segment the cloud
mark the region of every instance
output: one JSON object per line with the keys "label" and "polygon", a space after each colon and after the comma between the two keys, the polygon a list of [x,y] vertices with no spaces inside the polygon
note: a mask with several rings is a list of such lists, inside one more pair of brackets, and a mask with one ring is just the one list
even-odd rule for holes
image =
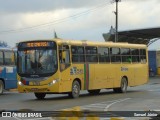
{"label": "cloud", "polygon": [[122,29],[133,29],[140,28],[155,27],[160,25],[160,22],[158,20],[160,17],[158,15],[160,9],[154,5],[160,4],[155,0],[151,0],[153,1],[148,0],[139,2],[131,1],[131,0],[128,2],[124,2],[119,4],[119,27]]}
{"label": "cloud", "polygon": [[[111,5],[109,0],[70,0],[70,3],[66,0],[24,0],[26,1],[18,0],[6,0],[4,1],[0,0],[1,4],[0,5],[0,13],[1,17],[0,26],[0,31],[9,30],[15,30],[25,28],[29,28],[29,27],[41,25],[41,26],[26,30],[8,34],[0,34],[0,40],[4,40],[8,42],[12,46],[17,42],[25,39],[29,40],[30,39],[45,39],[53,37],[53,32],[55,29],[57,33],[61,38],[68,39],[83,39],[103,41],[102,33],[106,33],[109,31],[111,24],[114,28],[115,24],[115,14],[112,12],[115,11],[115,3]],[[159,5],[159,1],[155,0],[142,0],[140,3],[139,0],[122,0],[119,4],[119,30],[137,29],[138,28],[156,27],[160,25],[160,20],[159,22],[160,17],[158,16],[160,8],[155,5]],[[68,19],[63,19],[88,10],[98,5],[107,2],[109,3],[106,7],[99,8],[92,12],[87,12],[79,17],[72,17]],[[58,22],[54,21],[58,20]]]}
{"label": "cloud", "polygon": [[[15,29],[31,28],[35,26],[39,27],[40,28],[42,27],[57,26],[61,27],[61,23],[66,22],[65,26],[68,25],[72,24],[72,28],[75,29],[75,28],[80,29],[85,27],[89,27],[93,25],[94,26],[92,27],[97,26],[102,22],[99,22],[100,19],[104,21],[106,14],[103,13],[104,10],[106,10],[106,7],[102,6],[102,8],[97,8],[92,11],[86,12],[84,11],[87,11],[92,8],[81,8],[77,9],[72,8],[68,9],[62,9],[50,11],[38,12],[30,13],[26,13],[4,14],[0,14],[3,16],[0,24],[2,24],[5,26],[10,26],[10,30]],[[1,29],[1,31],[8,30],[6,29]],[[99,15],[99,14],[102,14],[100,18]],[[13,24],[7,24],[9,23],[15,23]],[[88,23],[86,24],[84,26],[84,23]],[[106,6],[108,7],[107,4]],[[82,14],[83,13],[85,14]],[[95,24],[96,23],[98,24]]]}
{"label": "cloud", "polygon": [[[2,19],[0,24],[3,24],[3,28],[4,29],[0,28],[1,32],[3,30],[11,29],[15,30],[28,27],[31,26],[39,25],[45,23],[52,23],[45,26],[44,26],[33,29],[29,29],[23,32],[19,32],[7,34],[0,34],[0,38],[4,39],[6,41],[13,47],[15,43],[25,39],[38,39],[53,38],[53,30],[55,30],[59,33],[58,35],[62,38],[69,39],[89,39],[93,40],[100,39],[104,39],[101,37],[96,37],[95,30],[98,34],[100,27],[104,28],[106,23],[107,23],[105,19],[106,15],[99,16],[100,12],[102,14],[104,10],[106,10],[105,6],[104,8],[97,9],[96,11],[89,13],[84,14],[80,17],[68,19],[63,22],[63,21],[58,24],[52,24],[53,21],[62,19],[75,14],[76,13],[80,13],[87,10],[86,8],[76,9],[62,9],[54,11],[39,12],[29,13],[23,13],[25,14],[20,13],[10,14],[4,15]],[[98,35],[101,36],[101,35],[102,34]]]}
{"label": "cloud", "polygon": [[63,9],[67,9],[76,8],[76,9],[80,8],[84,8],[92,6],[96,6],[94,5],[108,1],[106,0],[68,0],[70,1],[66,0],[1,0],[0,3],[1,3],[0,6],[0,10],[1,12],[12,13],[17,13],[34,12],[42,12],[56,10]]}

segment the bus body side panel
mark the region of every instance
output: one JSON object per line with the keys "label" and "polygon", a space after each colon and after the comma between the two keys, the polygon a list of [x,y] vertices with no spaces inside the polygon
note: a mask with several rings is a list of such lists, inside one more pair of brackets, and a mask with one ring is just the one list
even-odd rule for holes
{"label": "bus body side panel", "polygon": [[115,71],[114,73],[113,67],[110,67],[112,66],[108,63],[109,64],[96,64],[95,67],[95,86],[97,89],[106,88],[111,88],[113,87],[114,77]]}
{"label": "bus body side panel", "polygon": [[[121,73],[120,71],[121,67],[119,66],[122,66],[118,63],[112,63],[110,69],[110,73],[109,74],[113,76],[112,79],[113,83],[112,87],[113,86],[112,88],[115,88],[120,87],[121,78],[120,74],[121,76],[120,72]],[[111,78],[111,76],[108,77]]]}
{"label": "bus body side panel", "polygon": [[85,90],[96,89],[97,87],[95,77],[95,64],[85,63],[84,70],[84,77],[85,75],[84,80],[84,88]]}
{"label": "bus body side panel", "polygon": [[3,79],[4,83],[4,89],[8,89],[17,88],[17,84],[16,73],[16,67],[0,67],[0,78]]}
{"label": "bus body side panel", "polygon": [[82,64],[72,64],[71,66],[61,72],[60,71],[61,81],[62,86],[61,84],[61,91],[59,92],[71,92],[72,86],[73,81],[78,79],[79,80],[80,80],[81,87],[82,91],[84,89],[86,89],[86,80],[84,80],[84,65]]}
{"label": "bus body side panel", "polygon": [[17,88],[17,84],[16,71],[16,67],[15,66],[13,67],[5,67],[4,72],[5,70],[5,79],[6,77],[5,84],[5,89],[8,89]]}
{"label": "bus body side panel", "polygon": [[62,86],[61,87],[61,91],[59,92],[67,92],[71,91],[72,79],[71,81],[70,72],[70,67],[67,68],[61,72],[60,71],[60,76],[61,80],[60,78]]}
{"label": "bus body side panel", "polygon": [[133,64],[130,64],[126,65],[128,64],[123,64],[121,67],[119,72],[121,72],[121,74],[119,75],[122,79],[123,76],[126,76],[128,81],[128,86],[135,86],[144,84],[148,82],[148,76],[147,65],[145,64],[139,64],[135,63],[137,64],[131,63]]}
{"label": "bus body side panel", "polygon": [[118,70],[119,74],[119,78],[120,82],[119,81],[119,86],[120,88],[120,83],[122,78],[125,77],[126,77],[128,82],[128,86],[134,86],[135,84],[135,80],[133,72],[134,74],[134,68],[135,66],[131,64],[126,64],[128,63],[120,65],[119,72]]}
{"label": "bus body side panel", "polygon": [[135,73],[134,77],[135,75],[135,86],[144,84],[148,82],[148,68],[147,70],[148,66],[145,64],[137,64],[134,70],[134,75]]}
{"label": "bus body side panel", "polygon": [[[0,67],[0,79],[4,81],[4,85],[5,83],[5,74],[4,67]],[[5,88],[5,85],[4,86]]]}
{"label": "bus body side panel", "polygon": [[128,67],[129,68],[128,71],[129,72],[126,77],[127,77],[128,81],[128,86],[134,86],[135,84],[135,80],[134,76],[136,76],[132,73],[134,73],[134,69],[135,65],[131,64],[129,64]]}

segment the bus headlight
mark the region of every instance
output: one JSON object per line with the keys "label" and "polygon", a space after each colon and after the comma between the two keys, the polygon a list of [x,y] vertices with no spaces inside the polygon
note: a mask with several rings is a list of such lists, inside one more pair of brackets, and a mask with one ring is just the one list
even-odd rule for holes
{"label": "bus headlight", "polygon": [[58,82],[58,80],[54,80],[48,84],[50,86]]}
{"label": "bus headlight", "polygon": [[52,82],[54,85],[57,81],[58,80],[53,80]]}
{"label": "bus headlight", "polygon": [[17,83],[22,86],[23,86],[23,83],[20,81]]}

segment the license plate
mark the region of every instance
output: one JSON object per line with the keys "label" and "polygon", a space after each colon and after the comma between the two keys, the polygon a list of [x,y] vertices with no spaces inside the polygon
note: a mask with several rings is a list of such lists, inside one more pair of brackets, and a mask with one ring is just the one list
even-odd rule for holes
{"label": "license plate", "polygon": [[28,91],[33,92],[43,92],[47,91],[47,88],[30,88],[32,89],[28,89]]}
{"label": "license plate", "polygon": [[31,88],[31,91],[39,91],[39,89],[37,88]]}
{"label": "license plate", "polygon": [[41,84],[39,83],[41,82],[36,81],[32,82],[34,84],[32,85],[38,86]]}

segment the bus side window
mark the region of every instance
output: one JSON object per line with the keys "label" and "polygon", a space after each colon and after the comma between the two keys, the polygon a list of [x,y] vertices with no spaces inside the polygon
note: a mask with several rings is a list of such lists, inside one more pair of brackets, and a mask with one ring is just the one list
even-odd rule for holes
{"label": "bus side window", "polygon": [[142,63],[146,63],[147,62],[146,59],[146,50],[144,49],[140,49],[140,62]]}
{"label": "bus side window", "polygon": [[3,65],[3,53],[4,52],[0,51],[0,65]]}
{"label": "bus side window", "polygon": [[15,65],[17,65],[17,51],[14,51],[14,59],[15,63],[14,61]]}
{"label": "bus side window", "polygon": [[111,55],[110,53],[111,57],[111,62],[116,62],[120,63],[121,61],[120,48],[116,47],[112,47],[114,48],[110,48],[110,51]]}
{"label": "bus side window", "polygon": [[99,59],[99,63],[103,63],[110,62],[109,52],[109,48],[107,47],[99,47],[98,50]]}
{"label": "bus side window", "polygon": [[5,51],[4,54],[5,65],[15,65],[14,62],[13,60],[12,62],[12,58],[13,52],[11,51]]}
{"label": "bus side window", "polygon": [[62,52],[63,51],[59,50],[59,62],[62,63]]}
{"label": "bus side window", "polygon": [[129,48],[121,48],[121,52],[122,62],[125,63],[131,63],[132,61],[130,50]]}
{"label": "bus side window", "polygon": [[59,52],[60,64],[60,69],[62,72],[65,68],[65,58],[66,56],[65,51],[61,51]]}
{"label": "bus side window", "polygon": [[136,63],[140,62],[140,56],[139,49],[133,49],[132,47],[131,52],[132,58],[132,62]]}
{"label": "bus side window", "polygon": [[86,62],[93,62],[97,63],[98,62],[98,58],[97,47],[93,46],[87,46],[85,47],[86,55]]}
{"label": "bus side window", "polygon": [[72,58],[72,63],[83,63],[85,61],[84,52],[84,47],[82,46],[71,46]]}
{"label": "bus side window", "polygon": [[60,67],[61,72],[62,71],[68,67],[70,66],[70,57],[69,46],[67,45],[62,46],[64,47],[60,46],[59,49],[60,47],[59,52],[59,57]]}

